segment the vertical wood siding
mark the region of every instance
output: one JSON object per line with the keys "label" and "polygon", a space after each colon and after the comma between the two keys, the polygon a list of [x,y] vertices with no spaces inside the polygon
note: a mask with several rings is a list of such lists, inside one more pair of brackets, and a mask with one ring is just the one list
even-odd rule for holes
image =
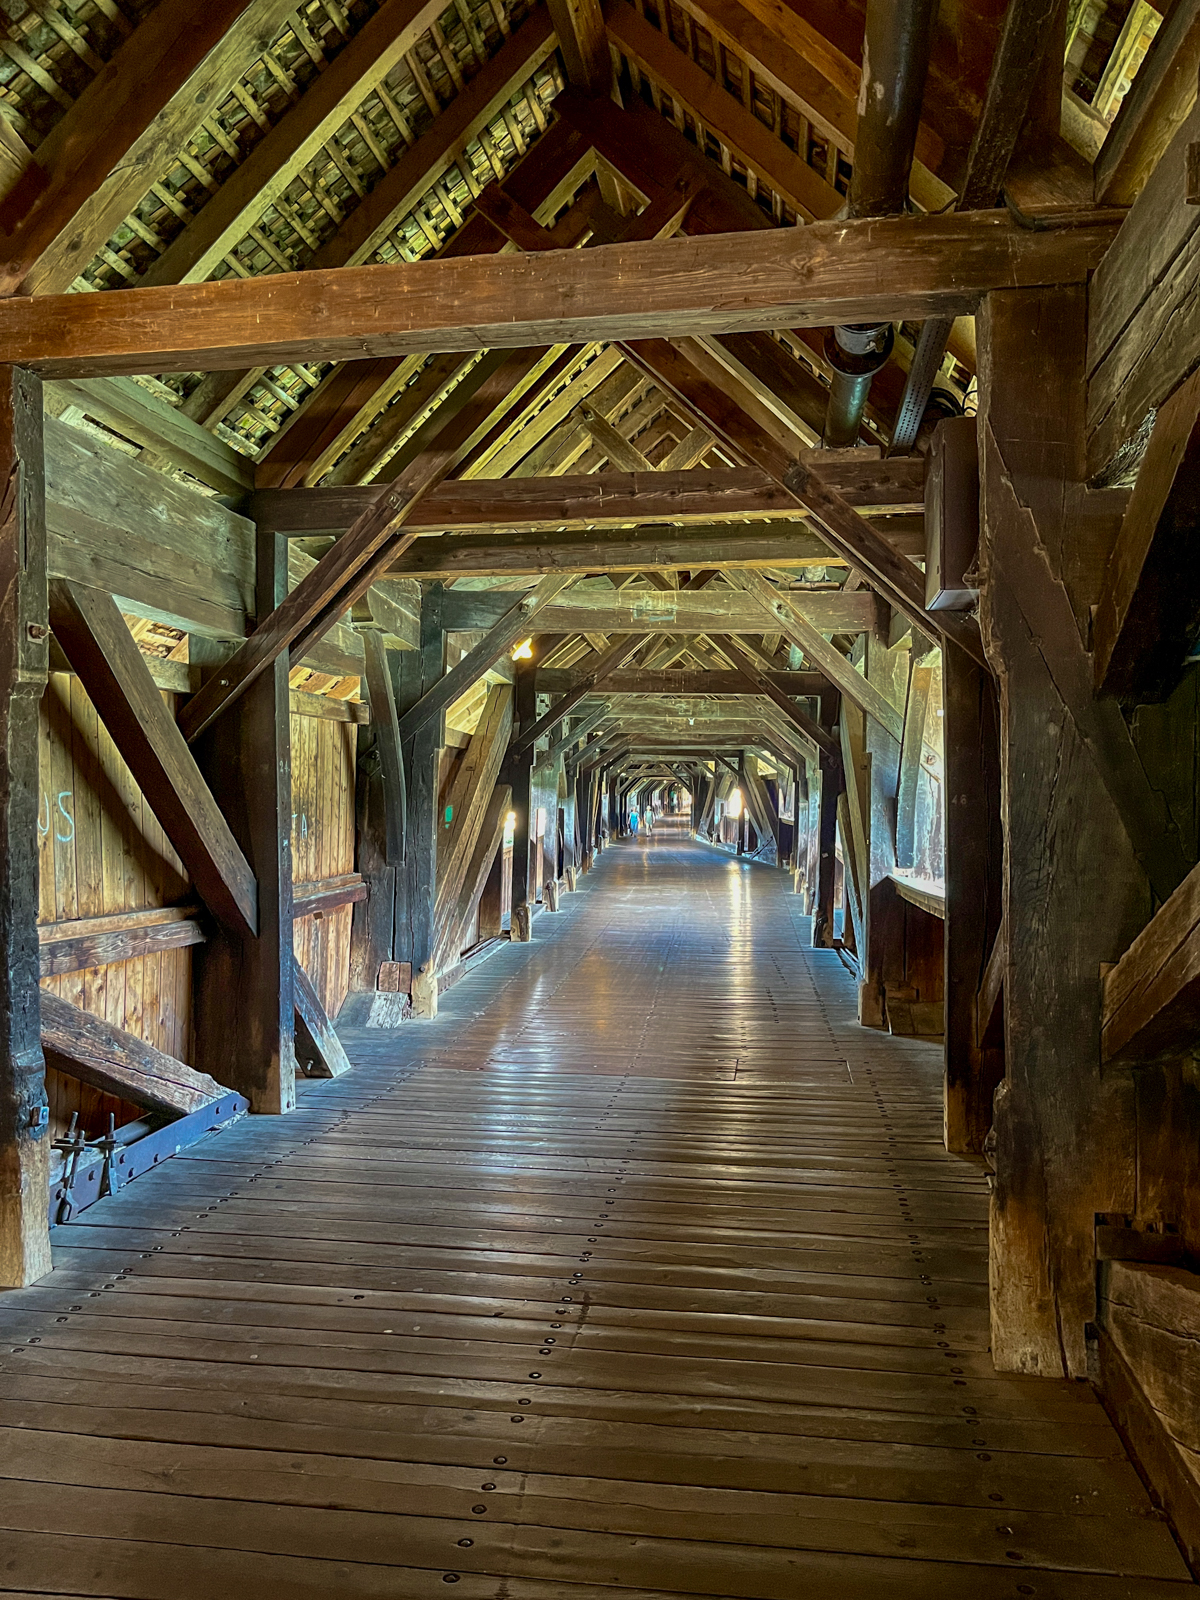
{"label": "vertical wood siding", "polygon": [[[293,871],[297,894],[313,882],[355,871],[355,765],[357,728],[351,723],[294,714],[291,719],[293,808]],[[337,1017],[348,991],[352,907],[346,906],[325,914],[297,919],[294,928],[295,954],[314,984],[330,1017]]]}
{"label": "vertical wood siding", "polygon": [[[40,783],[38,824],[40,879],[39,923],[48,924],[179,903],[189,899],[188,877],[100,721],[79,679],[64,673],[54,673],[42,701],[39,731]],[[191,949],[183,948],[43,980],[43,987],[79,1007],[116,1024],[184,1062],[192,1059]],[[54,1134],[65,1128],[75,1110],[88,1133],[103,1131],[110,1111],[121,1125],[142,1115],[139,1109],[50,1069],[46,1080]]]}

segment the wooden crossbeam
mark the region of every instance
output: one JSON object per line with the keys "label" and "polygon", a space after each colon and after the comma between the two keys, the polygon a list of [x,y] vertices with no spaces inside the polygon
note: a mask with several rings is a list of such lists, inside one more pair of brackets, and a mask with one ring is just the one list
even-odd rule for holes
{"label": "wooden crossbeam", "polygon": [[118,1026],[71,1004],[44,988],[39,992],[42,1046],[48,1064],[108,1094],[112,1094],[146,1109],[186,1115],[230,1092],[225,1087]]}
{"label": "wooden crossbeam", "polygon": [[299,961],[294,959],[294,1003],[297,1057],[305,1066],[309,1076],[335,1078],[348,1071],[351,1063],[311,979]]}
{"label": "wooden crossbeam", "polygon": [[1024,230],[1002,211],[813,224],[808,228],[634,242],[532,257],[502,255],[273,275],[94,295],[21,297],[0,301],[0,339],[9,359],[49,377],[83,377],[343,359],[435,349],[522,348],[543,345],[972,314],[988,291],[999,287],[1084,282],[1114,237],[1114,223],[1106,213],[1082,219],[1070,229]]}
{"label": "wooden crossbeam", "polygon": [[527,729],[523,729],[512,745],[512,753],[516,755],[533,745],[542,735],[550,731],[573,710],[575,706],[629,660],[650,636],[645,633],[631,636],[623,636],[620,641],[601,654],[581,680],[568,689],[557,703]]}
{"label": "wooden crossbeam", "polygon": [[837,742],[818,721],[805,711],[760,668],[752,656],[741,648],[735,639],[727,635],[717,641],[722,649],[731,656],[737,666],[759,694],[766,696],[779,710],[791,725],[819,750],[834,759],[840,759],[840,748]]}
{"label": "wooden crossbeam", "polygon": [[[744,695],[755,692],[750,679],[737,671],[692,671],[677,669],[655,670],[635,667],[610,673],[604,681],[605,696],[629,695],[714,696]],[[772,670],[768,674],[776,686],[792,696],[815,697],[828,687],[828,682],[821,673]],[[537,680],[539,691],[562,693],[587,679],[570,670],[550,668],[539,671]]]}
{"label": "wooden crossbeam", "polygon": [[194,905],[129,912],[43,926],[39,931],[40,976],[45,977],[69,973],[121,962],[168,949],[182,948],[205,942],[208,936],[199,918],[200,907]]}
{"label": "wooden crossbeam", "polygon": [[[711,588],[698,592],[633,590],[601,592],[576,591],[546,608],[539,625],[548,631],[568,633],[641,633],[703,635],[734,633],[760,635],[766,631],[762,607],[754,597],[731,590]],[[855,633],[873,631],[880,623],[880,607],[870,590],[844,594],[837,590],[793,591],[791,598],[800,613],[821,631]]]}
{"label": "wooden crossbeam", "polygon": [[[625,532],[581,532],[559,535],[450,536],[418,539],[390,569],[393,575],[424,579],[495,576],[542,575],[567,569],[593,573],[629,573],[659,569],[735,568],[744,566],[785,569],[829,561],[827,546],[805,522],[772,522],[769,527],[725,524],[681,530],[676,538],[667,530]],[[905,534],[904,545],[915,545],[915,538]]]}
{"label": "wooden crossbeam", "polygon": [[509,742],[513,710],[513,693],[506,683],[491,687],[484,708],[445,800],[451,815],[448,831],[439,831],[438,865],[434,920],[434,949],[443,946],[457,927],[460,895],[468,879],[470,865]]}
{"label": "wooden crossbeam", "polygon": [[337,544],[309,572],[184,709],[179,722],[187,739],[194,739],[285,650],[301,656],[360,598],[416,533],[404,527],[412,507],[427,490],[442,480],[491,416],[543,355],[542,351],[523,351],[506,356],[485,357],[486,369],[480,383],[456,412],[439,426],[413,461],[382,491]]}
{"label": "wooden crossbeam", "polygon": [[1103,976],[1101,1016],[1101,1052],[1104,1062],[1130,1061],[1147,1064],[1163,1053],[1183,1054],[1191,1051],[1200,1035],[1200,870],[1198,866],[1188,874],[1113,968]]}
{"label": "wooden crossbeam", "polygon": [[570,573],[545,578],[532,590],[510,606],[482,639],[414,705],[399,719],[400,740],[405,743],[431,718],[444,711],[506,653],[532,631],[531,623],[579,574]]}
{"label": "wooden crossbeam", "polygon": [[151,677],[146,662],[114,602],[107,596],[60,579],[51,583],[50,616],[53,631],[134,778],[213,915],[239,931],[257,934],[257,887],[255,877]]}
{"label": "wooden crossbeam", "polygon": [[758,573],[736,574],[732,581],[743,584],[778,625],[788,640],[802,651],[810,663],[855,704],[865,711],[899,743],[903,733],[903,717],[867,678],[857,670],[805,615],[794,594],[779,589]]}
{"label": "wooden crossbeam", "polygon": [[1200,629],[1200,583],[1195,570],[1195,541],[1200,522],[1200,375],[1195,373],[1160,410],[1107,569],[1093,628],[1096,691],[1132,703],[1156,702],[1167,698],[1185,672],[1185,662]]}
{"label": "wooden crossbeam", "polygon": [[[613,471],[595,474],[442,481],[413,511],[410,524],[424,532],[497,528],[579,528],[626,524],[718,522],[760,517],[785,518],[796,514],[795,500],[774,480],[754,466],[729,469],[698,467],[684,470],[630,473]],[[819,464],[823,480],[864,515],[907,513],[923,508],[925,466],[921,456],[882,461],[865,449],[858,460],[841,456]],[[258,491],[249,502],[253,520],[294,536],[341,532],[349,527],[379,493],[369,486]]]}

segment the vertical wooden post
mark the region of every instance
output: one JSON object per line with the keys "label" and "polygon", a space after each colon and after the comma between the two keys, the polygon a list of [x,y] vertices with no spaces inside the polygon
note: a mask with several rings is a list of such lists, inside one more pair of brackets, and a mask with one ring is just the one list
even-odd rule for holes
{"label": "vertical wooden post", "polygon": [[[534,778],[535,744],[506,760],[501,778],[512,787],[512,807],[515,817],[512,856],[512,911],[510,937],[517,941],[526,941],[531,937],[532,903],[536,896],[536,888],[531,899],[530,881],[533,859],[532,843],[534,824]],[[515,664],[513,736],[529,728],[537,719],[536,660],[520,660]]]}
{"label": "vertical wooden post", "polygon": [[[394,957],[398,961],[411,963],[413,985],[433,956],[437,852],[438,769],[445,738],[444,711],[427,718],[405,745],[403,752],[406,786],[406,829],[404,865],[397,875]],[[393,665],[396,704],[401,717],[436,684],[445,672],[445,634],[443,622],[444,585],[437,581],[422,590],[419,650],[396,653]]]}
{"label": "vertical wooden post", "polygon": [[47,583],[41,380],[21,369],[0,365],[0,469],[4,489],[0,505],[0,889],[0,1287],[20,1287],[35,1282],[51,1270],[48,1220],[50,1134],[40,1033],[38,915],[38,812],[39,794],[38,705],[48,677]]}
{"label": "vertical wooden post", "polygon": [[[817,823],[815,831],[815,877],[811,907],[812,945],[816,948],[832,948],[834,943],[836,836],[839,798],[842,792],[842,768],[822,751],[819,760],[817,807]],[[845,913],[848,921],[848,906]]]}
{"label": "vertical wooden post", "polygon": [[355,904],[352,924],[350,986],[354,992],[375,991],[382,963],[394,961],[396,881],[405,852],[406,798],[393,683],[381,632],[374,624],[361,626],[366,680],[371,709],[371,724],[358,727],[356,774],[356,864],[367,885],[367,900]]}
{"label": "vertical wooden post", "polygon": [[992,1123],[992,1097],[1003,1072],[1002,1051],[983,1046],[977,1035],[977,995],[1000,922],[1002,855],[998,706],[992,677],[952,643],[943,647],[946,890],[944,1138],[947,1150],[979,1153]]}
{"label": "vertical wooden post", "polygon": [[[248,1097],[254,1112],[283,1113],[295,1107],[292,825],[288,659],[285,651],[193,746],[196,759],[258,881],[258,937],[224,931],[196,952],[196,1066]],[[287,595],[287,541],[268,527],[261,527],[256,540],[256,613],[265,618]],[[237,1049],[230,1047],[236,1029]]]}
{"label": "vertical wooden post", "polygon": [[1004,969],[1005,1077],[994,1098],[994,1176],[990,1235],[991,1343],[998,1368],[1057,1376],[1086,1374],[1086,1324],[1096,1316],[1095,1216],[1134,1210],[1134,1090],[1128,1074],[1101,1072],[1099,1045],[1100,967],[1117,959],[1148,918],[1148,884],[1106,780],[1133,773],[1129,732],[1111,717],[1101,742],[1081,628],[1097,595],[1107,552],[1089,515],[1082,476],[1086,291],[1081,287],[993,293],[980,320],[981,631],[999,685],[1006,957]]}

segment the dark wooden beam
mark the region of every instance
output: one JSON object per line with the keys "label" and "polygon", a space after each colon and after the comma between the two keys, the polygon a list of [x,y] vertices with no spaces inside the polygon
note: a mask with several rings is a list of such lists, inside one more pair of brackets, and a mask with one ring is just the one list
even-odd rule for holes
{"label": "dark wooden beam", "polygon": [[626,635],[596,658],[580,680],[574,683],[548,711],[527,728],[523,728],[512,744],[512,752],[515,757],[536,743],[537,739],[549,732],[589,694],[602,685],[606,686],[611,674],[625,664],[648,639],[649,635]]}
{"label": "dark wooden beam", "polygon": [[[291,842],[294,810],[291,764],[291,727],[288,659],[281,655],[253,681],[232,712],[206,731],[193,747],[195,760],[254,873],[257,885],[257,924],[253,932],[227,925],[198,954],[192,966],[195,1007],[195,1063],[216,1075],[219,1071],[258,1113],[279,1114],[294,1110],[296,1068],[294,1044],[294,919]],[[288,592],[287,540],[265,528],[256,530],[254,605],[257,615],[267,615]],[[238,1049],[228,1050],[228,1018],[232,1012],[238,1018]],[[212,675],[221,677],[220,651]],[[192,659],[204,660],[198,648]]]}
{"label": "dark wooden beam", "polygon": [[0,609],[0,899],[0,1138],[0,1287],[24,1287],[51,1272],[47,1203],[51,1135],[39,1030],[38,864],[39,706],[48,676],[47,570],[41,384],[26,373],[0,365]]}
{"label": "dark wooden beam", "polygon": [[296,1031],[296,1053],[308,1076],[334,1078],[350,1070],[350,1061],[312,981],[300,962],[295,961],[293,979]]}
{"label": "dark wooden beam", "polygon": [[51,991],[41,991],[41,1044],[50,1065],[98,1089],[147,1109],[187,1115],[229,1092],[227,1088],[118,1026],[66,1002]]}
{"label": "dark wooden beam", "polygon": [[258,896],[254,874],[202,776],[120,612],[109,596],[57,579],[51,587],[50,617],[54,633],[147,801],[182,860],[207,907],[222,921],[255,936],[258,928]]}
{"label": "dark wooden beam", "polygon": [[[424,533],[484,528],[599,527],[608,525],[737,521],[742,518],[795,516],[795,502],[775,481],[755,467],[717,469],[704,468],[646,473],[605,472],[597,474],[501,479],[448,479],[434,488],[412,512],[411,525]],[[844,457],[818,463],[824,481],[866,516],[923,510],[925,466],[923,457],[881,460],[865,449],[860,460]],[[365,485],[306,489],[261,490],[252,497],[248,512],[254,520],[296,537],[347,530],[380,493],[377,486]]]}
{"label": "dark wooden beam", "polygon": [[179,723],[189,741],[195,738],[282,654],[302,655],[359,599],[414,536],[414,531],[404,527],[414,503],[449,472],[473,438],[541,356],[541,351],[524,351],[508,356],[485,356],[480,364],[483,371],[473,393],[447,421],[437,424],[422,450],[391,484],[382,489],[350,529],[268,616],[225,665],[185,707]]}
{"label": "dark wooden beam", "polygon": [[[751,679],[739,672],[674,669],[653,670],[634,667],[607,674],[604,684],[604,695],[735,696],[757,693]],[[819,695],[829,684],[822,674],[811,672],[770,671],[767,675],[776,686],[791,696],[810,697]],[[562,693],[591,677],[574,670],[548,668],[538,674],[538,690],[552,693]]]}
{"label": "dark wooden beam", "polygon": [[971,314],[990,289],[1034,284],[1084,282],[1114,238],[1114,222],[1105,214],[1082,218],[1071,228],[1042,231],[1021,228],[1003,211],[814,224],[807,228],[633,242],[531,258],[501,255],[275,275],[82,296],[15,297],[0,302],[0,340],[11,359],[48,377],[105,376],[408,353],[433,349],[467,351],[644,338]]}
{"label": "dark wooden beam", "polygon": [[1103,205],[1132,205],[1194,104],[1200,53],[1200,7],[1195,0],[1178,0],[1166,13],[1105,138],[1094,165],[1096,200]]}
{"label": "dark wooden beam", "polygon": [[1189,1054],[1200,1037],[1200,870],[1197,866],[1159,910],[1116,963],[1104,974],[1101,1014],[1101,1054],[1106,1063],[1126,1062],[1147,1065],[1162,1054]]}
{"label": "dark wooden beam", "polygon": [[204,943],[209,933],[199,918],[199,906],[165,908],[96,917],[42,927],[39,938],[40,975],[44,977],[76,972],[135,959],[140,956]]}
{"label": "dark wooden beam", "polygon": [[1093,625],[1093,655],[1096,689],[1131,704],[1162,701],[1169,696],[1184,674],[1186,660],[1200,632],[1200,578],[1195,559],[1200,523],[1200,371],[1177,391],[1159,412],[1107,570]]}
{"label": "dark wooden beam", "polygon": [[814,745],[817,751],[835,759],[840,758],[840,749],[835,738],[822,727],[819,722],[805,711],[760,668],[756,660],[740,647],[736,639],[731,636],[719,636],[716,642],[723,651],[732,657],[744,676],[754,684],[757,693],[766,697],[783,713],[784,717]]}
{"label": "dark wooden beam", "polygon": [[491,626],[487,634],[447,673],[436,681],[399,719],[399,733],[402,741],[407,741],[430,719],[441,714],[506,653],[532,631],[532,620],[576,578],[575,573],[544,578],[538,586],[506,608],[502,617]]}

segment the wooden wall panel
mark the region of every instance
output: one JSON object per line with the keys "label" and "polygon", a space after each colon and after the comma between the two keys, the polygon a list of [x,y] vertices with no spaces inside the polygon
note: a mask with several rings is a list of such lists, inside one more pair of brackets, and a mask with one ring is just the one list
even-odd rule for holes
{"label": "wooden wall panel", "polygon": [[[189,897],[188,877],[102,725],[78,678],[55,672],[43,697],[39,728],[40,783],[38,825],[40,876],[39,923],[49,924],[185,902]],[[192,1059],[191,949],[183,948],[43,980],[43,986],[71,1003],[120,1026],[186,1063]],[[89,1135],[104,1131],[110,1111],[121,1125],[142,1115],[138,1108],[52,1070],[46,1077],[54,1135],[65,1129],[74,1110]]]}
{"label": "wooden wall panel", "polygon": [[[293,872],[297,895],[307,884],[355,871],[355,768],[357,728],[354,724],[293,713],[291,720],[293,805]],[[334,911],[298,919],[294,926],[295,954],[314,984],[329,1016],[336,1017],[348,992],[352,907],[346,906]]]}

